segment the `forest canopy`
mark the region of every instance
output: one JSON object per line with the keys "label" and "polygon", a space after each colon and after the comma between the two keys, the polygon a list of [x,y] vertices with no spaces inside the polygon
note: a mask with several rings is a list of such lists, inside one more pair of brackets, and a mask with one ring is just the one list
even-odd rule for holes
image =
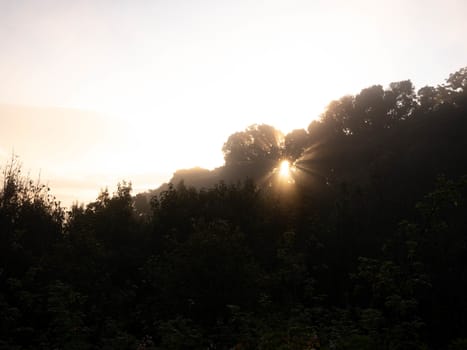
{"label": "forest canopy", "polygon": [[[444,84],[416,89],[409,80],[391,83],[386,89],[378,84],[330,102],[323,114],[306,128],[285,135],[270,125],[253,125],[231,135],[223,146],[225,165],[212,171],[196,169],[177,172],[170,183],[155,191],[133,195],[130,182],[121,181],[113,193],[105,188],[93,202],[64,209],[48,187],[23,175],[18,158],[3,166],[0,193],[0,349],[435,349],[458,350],[467,348],[467,214],[467,67],[451,74]],[[287,171],[279,170],[286,160]]]}

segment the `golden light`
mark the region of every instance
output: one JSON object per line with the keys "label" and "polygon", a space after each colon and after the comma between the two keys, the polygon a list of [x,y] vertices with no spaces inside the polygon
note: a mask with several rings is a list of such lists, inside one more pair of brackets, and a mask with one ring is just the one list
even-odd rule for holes
{"label": "golden light", "polygon": [[290,165],[289,161],[285,160],[283,160],[280,164],[279,171],[279,175],[282,177],[286,178],[290,177],[290,173],[291,169],[290,170]]}

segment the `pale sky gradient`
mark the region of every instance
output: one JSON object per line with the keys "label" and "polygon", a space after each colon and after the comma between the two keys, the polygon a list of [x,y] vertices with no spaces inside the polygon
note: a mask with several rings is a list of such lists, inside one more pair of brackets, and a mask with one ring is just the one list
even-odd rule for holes
{"label": "pale sky gradient", "polygon": [[[41,170],[42,177],[54,184],[62,197],[90,200],[96,197],[100,187],[107,185],[112,188],[119,179],[131,179],[137,189],[152,188],[169,179],[176,169],[200,166],[211,168],[222,165],[221,147],[229,135],[254,123],[268,123],[286,132],[296,128],[304,128],[319,115],[330,101],[373,84],[387,85],[391,82],[410,78],[417,87],[441,84],[449,74],[467,65],[467,0],[357,0],[273,0],[269,1],[179,0],[0,0],[0,104],[9,105],[0,108],[0,159],[5,159],[14,150],[33,174]],[[58,107],[90,111],[85,116]],[[38,110],[10,105],[42,107]]]}

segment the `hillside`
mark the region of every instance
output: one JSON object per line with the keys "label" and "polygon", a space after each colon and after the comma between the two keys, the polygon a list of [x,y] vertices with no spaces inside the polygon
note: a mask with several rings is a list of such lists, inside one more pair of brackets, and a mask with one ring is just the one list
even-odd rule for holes
{"label": "hillside", "polygon": [[14,160],[5,166],[0,194],[0,348],[13,349],[401,349],[466,349],[467,339],[467,130],[467,68],[463,68],[437,87],[424,87],[416,92],[410,81],[394,82],[387,88],[376,85],[331,102],[319,121],[313,121],[308,128],[283,135],[270,125],[253,125],[230,136],[224,145],[225,165],[212,171],[197,168],[177,172],[171,182],[153,194],[143,193],[132,196],[130,183],[119,183],[114,193],[104,189],[95,201],[66,211],[53,199],[48,188],[23,176],[20,165]]}

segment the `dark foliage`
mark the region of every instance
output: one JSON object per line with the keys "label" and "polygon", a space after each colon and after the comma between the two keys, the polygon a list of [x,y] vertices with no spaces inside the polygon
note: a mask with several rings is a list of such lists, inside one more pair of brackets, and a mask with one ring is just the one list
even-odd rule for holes
{"label": "dark foliage", "polygon": [[[320,120],[312,122],[307,130],[296,130],[284,136],[269,125],[255,125],[232,135],[224,145],[226,165],[213,171],[198,169],[176,173],[176,183],[167,185],[150,198],[145,194],[131,195],[131,183],[121,182],[113,195],[104,189],[94,202],[65,211],[49,193],[48,188],[23,176],[16,158],[3,169],[3,185],[0,190],[0,349],[450,349],[467,349],[467,74],[465,68],[451,75],[444,85],[422,88],[416,93],[410,80],[393,83],[386,89],[377,85],[330,103]],[[287,159],[291,165],[289,176],[280,175],[279,162]]]}

